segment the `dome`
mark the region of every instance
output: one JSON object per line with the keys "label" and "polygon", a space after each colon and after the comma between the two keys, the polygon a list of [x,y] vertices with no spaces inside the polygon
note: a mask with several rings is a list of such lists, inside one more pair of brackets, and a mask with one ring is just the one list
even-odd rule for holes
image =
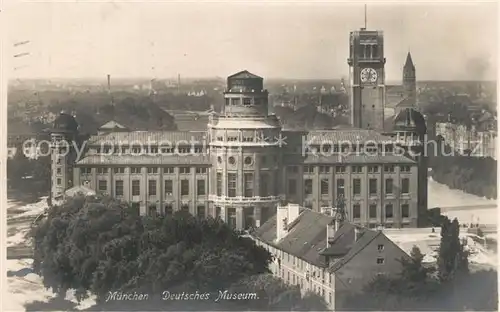
{"label": "dome", "polygon": [[412,108],[404,108],[394,119],[394,130],[399,131],[397,130],[404,131],[414,131],[420,134],[426,134],[426,124],[425,119],[421,113]]}
{"label": "dome", "polygon": [[55,119],[53,129],[54,132],[70,132],[74,133],[77,132],[78,128],[78,124],[75,119],[74,117],[69,114],[62,112],[61,112],[59,116]]}

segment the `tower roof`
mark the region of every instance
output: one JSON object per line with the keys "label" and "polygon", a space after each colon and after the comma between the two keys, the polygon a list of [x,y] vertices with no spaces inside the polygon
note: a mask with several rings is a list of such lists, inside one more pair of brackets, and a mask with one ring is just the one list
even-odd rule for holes
{"label": "tower roof", "polygon": [[78,130],[78,124],[73,116],[64,112],[61,112],[59,116],[55,119],[52,131],[55,132],[65,132],[76,133]]}
{"label": "tower roof", "polygon": [[395,116],[394,121],[394,130],[416,131],[421,134],[426,134],[426,124],[425,119],[421,113],[412,108],[404,108],[399,114]]}
{"label": "tower roof", "polygon": [[404,67],[406,70],[406,68],[410,68],[414,69],[414,65],[412,59],[411,54],[412,53],[408,52],[406,60]]}
{"label": "tower roof", "polygon": [[244,71],[241,71],[228,77],[228,79],[261,79],[263,78],[258,76],[254,74],[253,74],[246,70],[242,70]]}

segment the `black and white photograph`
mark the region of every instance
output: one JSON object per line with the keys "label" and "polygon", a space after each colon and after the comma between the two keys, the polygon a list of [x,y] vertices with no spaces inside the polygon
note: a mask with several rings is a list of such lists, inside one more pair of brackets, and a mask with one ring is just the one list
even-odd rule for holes
{"label": "black and white photograph", "polygon": [[0,2],[1,37],[1,94],[6,116],[3,157],[2,217],[5,249],[2,311],[498,311],[497,105],[498,1],[417,2],[261,1],[9,1]]}

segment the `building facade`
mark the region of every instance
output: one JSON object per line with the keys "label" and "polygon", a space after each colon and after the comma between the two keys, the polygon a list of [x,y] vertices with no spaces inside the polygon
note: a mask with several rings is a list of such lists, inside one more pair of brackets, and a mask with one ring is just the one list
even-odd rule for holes
{"label": "building facade", "polygon": [[395,276],[401,272],[401,264],[399,260],[408,255],[384,235],[382,231],[361,227],[348,222],[342,222],[330,212],[323,213],[301,208],[297,205],[280,206],[276,209],[278,213],[251,234],[258,245],[262,246],[274,256],[274,260],[270,265],[270,269],[274,275],[280,278],[287,284],[299,286],[302,292],[313,292],[324,298],[329,307],[333,311],[343,309],[346,295],[361,291],[365,285],[371,281],[379,274],[387,276]]}
{"label": "building facade", "polygon": [[[283,131],[277,116],[268,114],[268,94],[263,85],[263,79],[244,70],[228,78],[223,110],[211,116],[207,131],[190,132],[172,131],[129,131],[124,127],[111,122],[112,127],[93,136],[68,157],[56,142],[78,136],[76,122],[67,120],[69,115],[63,114],[57,119],[53,130],[52,195],[54,199],[62,194],[66,188],[81,186],[130,202],[143,214],[169,214],[183,209],[194,215],[220,217],[236,229],[258,227],[276,213],[276,206],[281,201],[296,203],[316,211],[335,206],[339,198],[344,199],[348,221],[374,228],[381,224],[387,227],[416,227],[424,206],[421,202],[418,161],[404,154],[404,148],[394,138],[369,129],[345,129],[303,132],[299,131]],[[69,144],[70,151],[76,145]]]}

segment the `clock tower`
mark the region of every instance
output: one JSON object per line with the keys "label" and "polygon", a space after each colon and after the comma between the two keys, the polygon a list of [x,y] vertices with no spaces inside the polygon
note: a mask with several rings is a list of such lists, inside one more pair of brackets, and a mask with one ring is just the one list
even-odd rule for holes
{"label": "clock tower", "polygon": [[384,125],[385,89],[385,61],[383,46],[383,35],[382,31],[370,31],[363,28],[358,31],[354,31],[350,33],[350,54],[348,59],[350,82],[349,92],[350,97],[351,123],[353,127],[364,129],[371,129],[383,131]]}

